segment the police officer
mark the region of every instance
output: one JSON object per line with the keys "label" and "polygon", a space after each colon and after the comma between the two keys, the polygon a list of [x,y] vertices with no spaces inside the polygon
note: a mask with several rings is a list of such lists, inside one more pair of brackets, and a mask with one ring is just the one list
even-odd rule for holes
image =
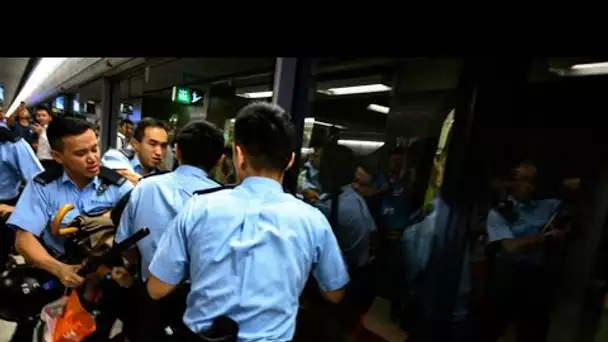
{"label": "police officer", "polygon": [[298,193],[301,193],[305,200],[311,203],[315,203],[319,200],[319,196],[323,193],[321,187],[319,180],[318,171],[321,164],[321,159],[323,148],[323,144],[316,144],[312,146],[314,150],[308,161],[304,164],[303,169],[300,173],[298,179]]}
{"label": "police officer", "polygon": [[517,319],[518,329],[518,341],[545,341],[548,328],[553,277],[548,264],[547,253],[548,242],[562,240],[567,230],[558,228],[547,230],[543,229],[560,204],[559,200],[554,198],[535,200],[533,196],[535,189],[536,169],[533,164],[525,162],[519,164],[513,171],[513,176],[507,199],[489,212],[486,225],[489,246],[492,253],[490,268],[490,298],[491,320],[486,326],[485,341],[495,341],[501,336],[512,321]]}
{"label": "police officer", "polygon": [[14,209],[23,181],[28,181],[44,170],[29,144],[0,122],[0,272],[4,268],[13,245],[14,245],[14,231],[6,227],[5,221]]}
{"label": "police officer", "polygon": [[104,155],[101,161],[102,165],[115,170],[128,179],[135,185],[141,177],[153,173],[158,172],[160,166],[164,159],[167,150],[168,142],[168,127],[164,122],[153,118],[145,118],[137,124],[133,135],[132,144],[133,149],[110,149]]}
{"label": "police officer", "polygon": [[357,192],[352,185],[357,168],[353,151],[347,147],[335,144],[331,144],[324,147],[319,170],[319,180],[322,188],[328,190],[315,205],[326,215],[332,227],[345,259],[351,278],[351,282],[347,288],[347,293],[342,308],[341,316],[344,328],[351,330],[359,322],[359,317],[367,311],[374,297],[373,285],[374,275],[370,274],[371,270],[370,265],[371,233],[377,230],[375,222],[368,209],[366,202]]}
{"label": "police officer", "polygon": [[[148,268],[160,239],[170,222],[182,208],[195,191],[218,187],[222,186],[208,176],[223,162],[224,140],[222,132],[211,123],[204,121],[196,121],[188,124],[179,132],[175,140],[177,156],[180,166],[172,172],[144,178],[133,191],[121,217],[115,240],[121,242],[143,227],[149,227],[150,235],[138,243],[140,258],[141,279],[145,281],[148,275]],[[176,316],[180,321],[185,307],[185,296],[175,299],[179,302],[174,306],[167,304],[157,308],[144,309],[143,311],[150,314],[145,320],[143,329],[139,329],[141,333],[149,336],[140,339],[147,341],[164,332],[161,324],[151,324],[150,320],[157,319],[152,311],[161,311],[164,317]],[[135,283],[134,291],[146,294],[143,284]],[[167,311],[178,311],[173,316]],[[147,303],[140,303],[142,309]],[[163,300],[163,304],[170,302]],[[131,257],[132,261],[138,260]],[[158,327],[160,331],[153,329]],[[126,282],[125,286],[131,285]]]}
{"label": "police officer", "polygon": [[[51,235],[49,222],[63,205],[71,203],[76,207],[64,217],[62,224],[67,224],[79,215],[95,216],[112,209],[119,199],[133,188],[132,184],[112,170],[100,166],[100,155],[96,137],[91,124],[84,120],[71,117],[58,117],[49,124],[47,135],[52,151],[53,159],[62,166],[50,169],[35,177],[33,181],[27,184],[7,224],[16,230],[15,248],[30,263],[54,275],[67,287],[76,287],[82,285],[84,279],[77,274],[80,265],[69,265],[61,262],[55,257],[65,253],[64,243],[66,238]],[[27,324],[18,326],[14,339],[19,340],[17,336],[24,340],[31,339],[32,327]],[[101,334],[103,329],[97,327]]]}
{"label": "police officer", "polygon": [[312,270],[326,298],[334,303],[340,301],[349,278],[339,247],[326,218],[319,210],[282,191],[283,172],[293,165],[295,132],[289,116],[280,107],[262,102],[248,105],[237,113],[234,131],[233,156],[237,177],[241,182],[237,187],[193,197],[172,222],[160,242],[150,266],[147,288],[151,298],[159,299],[173,291],[179,283],[186,279],[192,281],[183,322],[194,333],[205,334],[215,321],[227,316],[239,324],[238,341],[290,341],[294,335],[299,297]]}

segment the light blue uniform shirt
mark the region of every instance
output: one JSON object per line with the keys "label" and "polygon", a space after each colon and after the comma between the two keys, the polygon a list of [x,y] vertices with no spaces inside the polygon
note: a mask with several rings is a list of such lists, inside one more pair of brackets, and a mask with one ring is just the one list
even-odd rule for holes
{"label": "light blue uniform shirt", "polygon": [[[369,260],[370,246],[370,238],[371,232],[376,231],[376,225],[371,215],[364,199],[355,191],[350,184],[342,188],[343,192],[339,195],[338,218],[337,227],[334,227],[334,232],[345,256],[347,264],[351,266],[362,266]],[[332,204],[332,200],[320,200],[316,205],[326,216],[329,220]]]}
{"label": "light blue uniform shirt", "polygon": [[[557,199],[551,199],[537,200],[526,203],[519,202],[510,196],[508,200],[513,202],[513,209],[517,215],[517,219],[512,223],[508,222],[500,213],[493,209],[488,213],[486,228],[488,235],[488,243],[501,240],[514,238],[529,237],[540,234],[542,229],[561,202]],[[523,262],[527,260],[538,259],[536,253],[532,252],[527,255],[521,254],[518,260]]]}
{"label": "light blue uniform shirt", "polygon": [[45,170],[44,169],[30,146],[23,138],[15,142],[8,141],[6,142],[0,142],[0,201],[12,199],[17,197],[19,193],[19,189],[23,180],[28,182],[35,176]]}
{"label": "light blue uniform shirt", "polygon": [[310,162],[306,162],[303,167],[303,169],[299,177],[298,184],[298,188],[299,186],[298,192],[303,192],[304,190],[311,189],[321,192],[321,186],[320,182],[318,178],[318,170],[315,169]]}
{"label": "light blue uniform shirt", "polygon": [[171,221],[184,206],[188,199],[192,197],[194,191],[217,187],[221,185],[208,177],[202,169],[187,165],[181,165],[173,172],[149,178],[143,179],[132,192],[128,203],[121,217],[120,223],[115,238],[116,242],[121,242],[144,227],[148,227],[151,234],[137,243],[141,258],[142,279],[147,279],[149,266],[160,239]]}
{"label": "light blue uniform shirt", "polygon": [[40,184],[35,181],[28,182],[18,202],[14,211],[7,222],[9,226],[20,228],[42,238],[45,245],[57,253],[63,254],[65,238],[52,235],[50,231],[50,222],[61,207],[71,202],[75,208],[65,216],[62,222],[62,226],[66,226],[78,215],[94,216],[114,207],[121,197],[133,188],[132,184],[126,180],[121,186],[109,185],[103,193],[99,194],[98,190],[102,184],[102,180],[97,176],[81,191],[77,186],[64,172],[61,177],[44,185]]}
{"label": "light blue uniform shirt", "polygon": [[101,164],[106,167],[112,169],[116,170],[121,169],[126,169],[133,172],[143,175],[143,167],[140,162],[136,153],[134,155],[132,159],[130,159],[118,149],[109,149],[103,156],[101,160]]}
{"label": "light blue uniform shirt", "polygon": [[281,184],[271,179],[259,177],[248,177],[240,185],[233,189],[193,197],[174,220],[162,238],[149,269],[151,274],[168,284],[177,284],[186,278],[192,281],[191,290],[188,296],[184,322],[191,330],[197,332],[210,327],[214,318],[223,315],[229,316],[240,325],[238,342],[251,341],[290,341],[294,334],[300,295],[312,270],[322,290],[329,291],[343,288],[349,279],[337,241],[324,215],[317,209],[284,192]]}

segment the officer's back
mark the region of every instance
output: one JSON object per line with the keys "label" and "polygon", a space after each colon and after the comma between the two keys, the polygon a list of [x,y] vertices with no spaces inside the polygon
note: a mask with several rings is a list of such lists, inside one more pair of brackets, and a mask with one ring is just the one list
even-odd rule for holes
{"label": "officer's back", "polygon": [[205,121],[198,121],[190,123],[181,130],[176,137],[177,151],[180,166],[173,172],[157,175],[143,179],[133,191],[121,218],[115,240],[121,242],[143,227],[149,227],[150,235],[138,243],[141,260],[142,279],[147,279],[148,268],[161,237],[170,222],[197,190],[203,190],[220,186],[221,185],[208,176],[223,159],[224,140],[221,131],[212,124]]}
{"label": "officer's back", "polygon": [[288,341],[293,338],[299,297],[314,263],[314,274],[327,298],[335,302],[340,300],[348,277],[337,242],[326,219],[321,212],[284,192],[281,184],[283,173],[293,162],[293,145],[295,132],[287,114],[280,108],[267,103],[254,103],[243,108],[237,116],[235,126],[234,161],[237,177],[243,182],[236,188],[193,197],[178,215],[161,240],[150,267],[148,291],[152,298],[162,298],[184,279],[190,279],[192,284],[183,321],[191,331],[200,332],[208,328],[217,316],[228,316],[240,324],[239,341]]}

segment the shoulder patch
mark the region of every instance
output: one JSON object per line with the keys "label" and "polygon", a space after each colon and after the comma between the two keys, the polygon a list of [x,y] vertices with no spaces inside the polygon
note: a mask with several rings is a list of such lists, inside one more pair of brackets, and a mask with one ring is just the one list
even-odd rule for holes
{"label": "shoulder patch", "polygon": [[120,152],[130,160],[132,160],[133,159],[135,155],[135,151],[131,149],[119,149]]}
{"label": "shoulder patch", "polygon": [[125,183],[127,179],[114,170],[108,168],[103,166],[100,167],[99,177],[105,182],[109,184],[120,186]]}
{"label": "shoulder patch", "polygon": [[16,142],[20,140],[21,138],[17,132],[9,128],[4,126],[0,126],[0,142]]}
{"label": "shoulder patch", "polygon": [[34,181],[44,186],[53,181],[60,178],[62,176],[63,172],[63,167],[57,164],[46,169],[46,170],[34,177]]}
{"label": "shoulder patch", "polygon": [[222,190],[227,189],[231,189],[235,187],[234,185],[223,185],[216,187],[202,190],[198,190],[194,192],[194,195],[202,195],[216,192]]}

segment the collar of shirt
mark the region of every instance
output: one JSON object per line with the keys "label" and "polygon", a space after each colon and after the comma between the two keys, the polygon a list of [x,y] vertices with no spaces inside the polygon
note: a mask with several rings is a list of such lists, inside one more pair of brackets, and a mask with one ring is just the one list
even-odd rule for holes
{"label": "collar of shirt", "polygon": [[265,177],[252,176],[245,178],[239,186],[255,194],[278,193],[282,193],[284,192],[283,188],[281,184],[275,180]]}
{"label": "collar of shirt", "polygon": [[189,165],[179,165],[174,172],[175,173],[179,175],[196,177],[197,178],[202,178],[200,179],[208,178],[208,174],[203,170],[197,167],[196,167]]}
{"label": "collar of shirt", "polygon": [[130,163],[132,167],[135,172],[143,175],[143,167],[140,162],[139,158],[138,157],[136,152],[135,154],[131,160]]}
{"label": "collar of shirt", "polygon": [[[84,187],[86,188],[92,186],[96,189],[101,185],[101,179],[97,176],[95,176],[91,182]],[[68,176],[66,172],[63,172],[63,174],[61,178],[61,183],[63,184],[67,183],[71,183],[78,188],[78,185]]]}

